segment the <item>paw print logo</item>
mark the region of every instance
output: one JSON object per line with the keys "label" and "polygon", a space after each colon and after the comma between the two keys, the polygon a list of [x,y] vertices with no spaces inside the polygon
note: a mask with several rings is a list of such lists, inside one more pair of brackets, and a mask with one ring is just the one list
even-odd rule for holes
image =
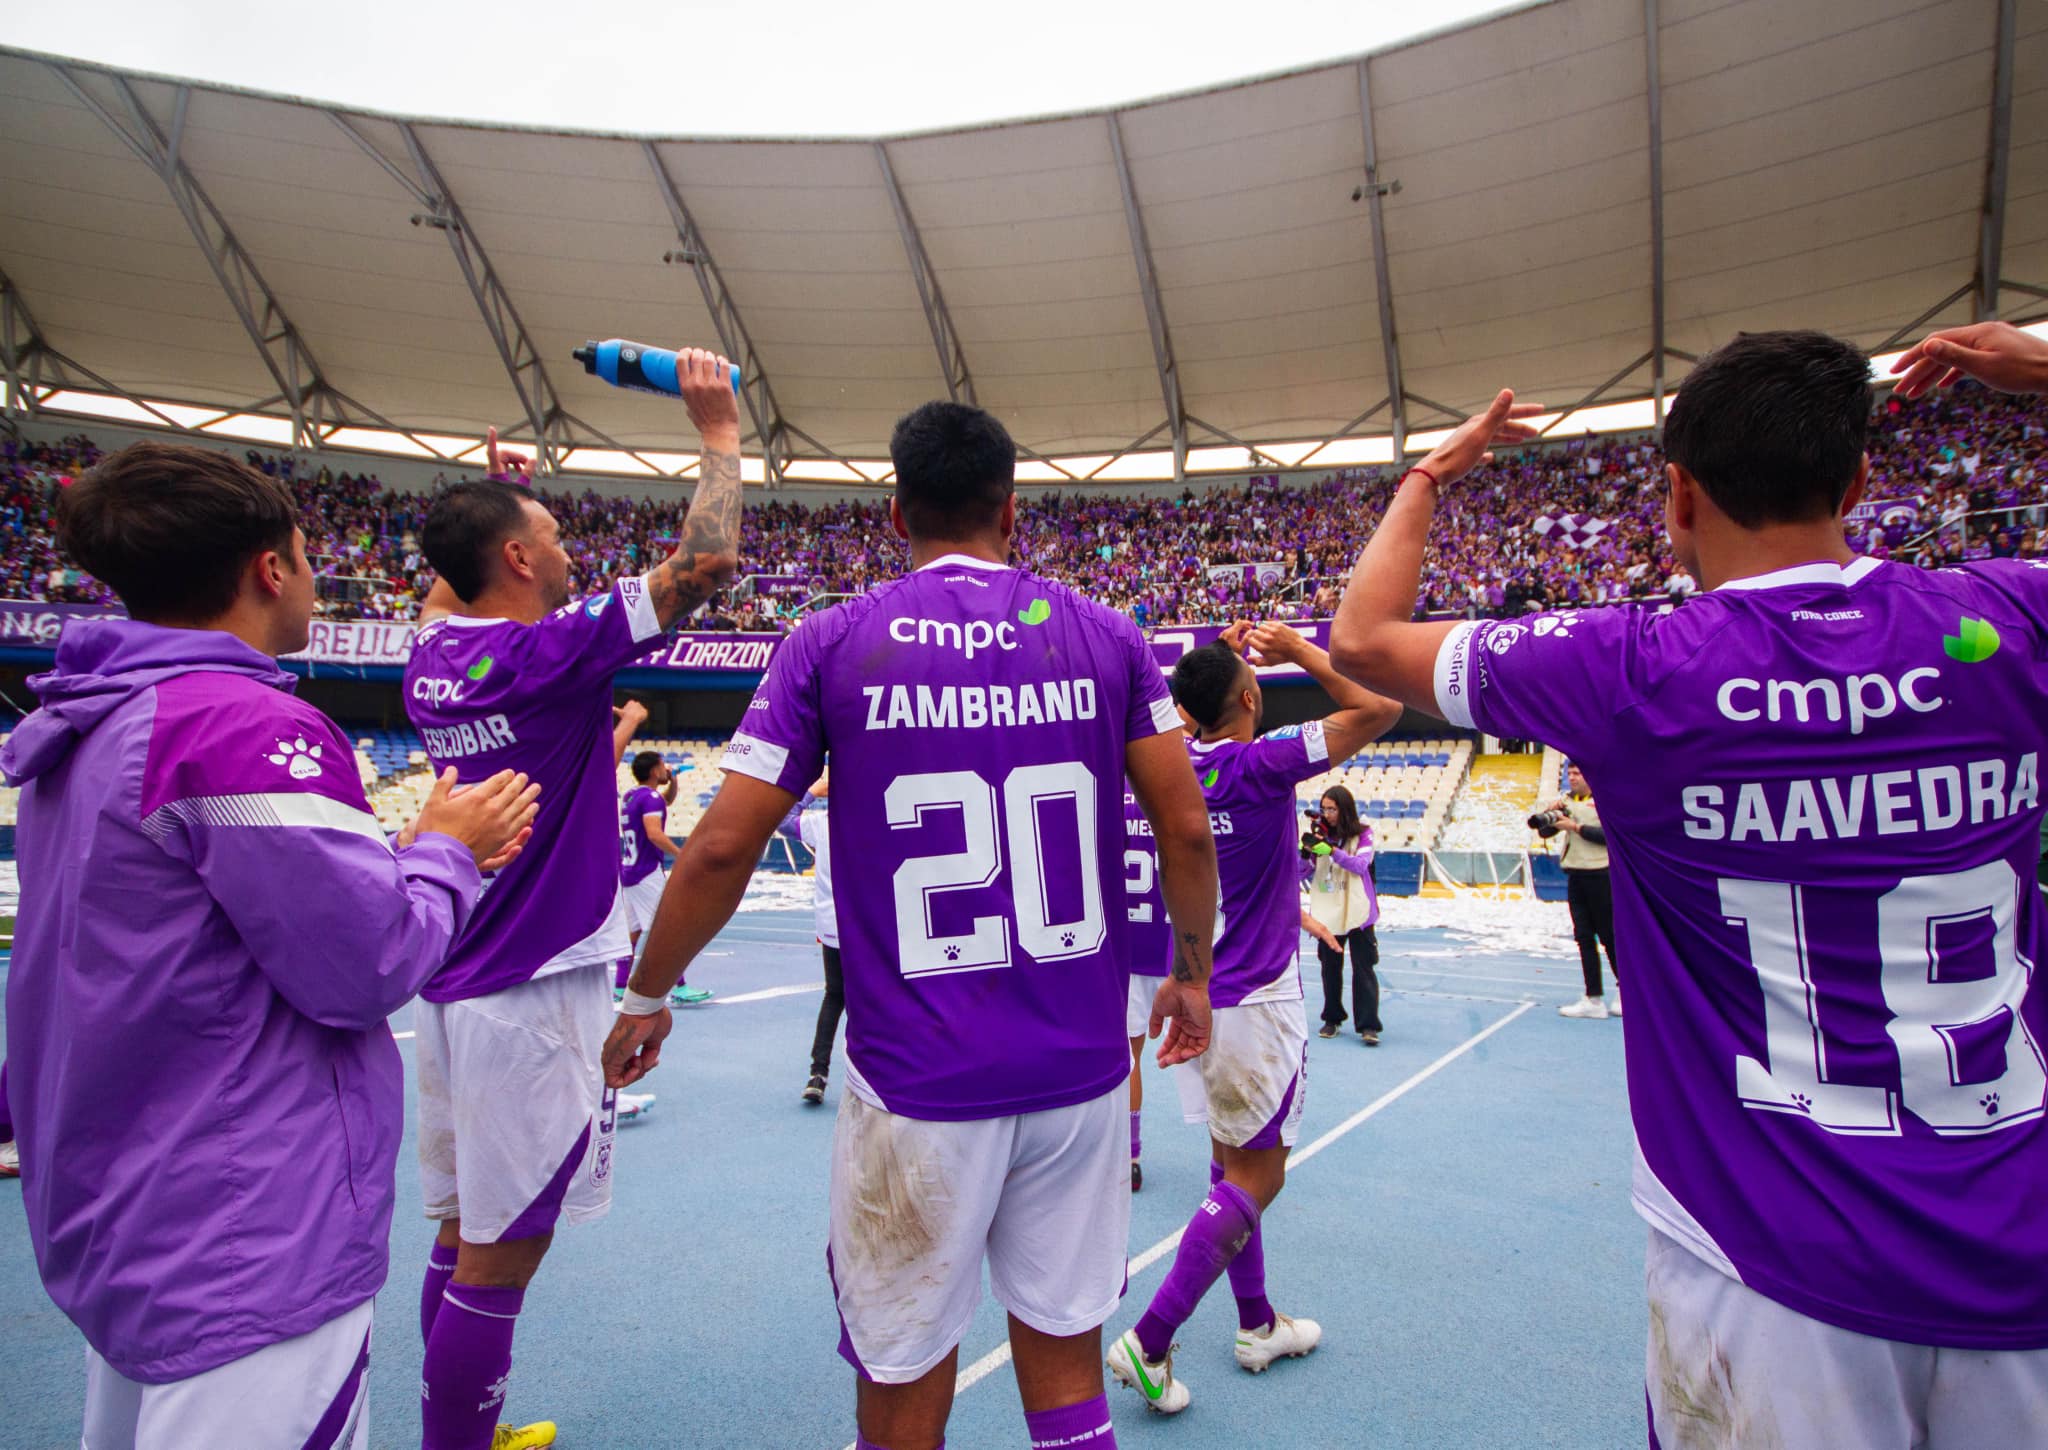
{"label": "paw print logo", "polygon": [[322,746],[318,744],[309,745],[302,736],[289,741],[276,741],[277,753],[268,754],[266,758],[270,764],[287,767],[291,779],[302,780],[317,776],[322,772]]}
{"label": "paw print logo", "polygon": [[1560,614],[1543,616],[1534,622],[1534,632],[1537,637],[1569,638],[1571,627],[1579,623],[1579,616],[1574,612],[1566,612]]}
{"label": "paw print logo", "polygon": [[1070,948],[1075,944],[1075,935],[1072,931],[1063,932],[1060,939],[1063,946]]}
{"label": "paw print logo", "polygon": [[1984,1109],[1987,1116],[1994,1116],[1999,1112],[2000,1102],[2000,1095],[1994,1091],[1986,1094],[1979,1099],[1980,1106]]}
{"label": "paw print logo", "polygon": [[957,945],[950,945],[945,948],[945,956],[950,961],[957,961],[961,955],[961,948]]}
{"label": "paw print logo", "polygon": [[1792,1103],[1799,1111],[1810,1113],[1812,1106],[1810,1097],[1803,1093],[1794,1092],[1791,1097]]}

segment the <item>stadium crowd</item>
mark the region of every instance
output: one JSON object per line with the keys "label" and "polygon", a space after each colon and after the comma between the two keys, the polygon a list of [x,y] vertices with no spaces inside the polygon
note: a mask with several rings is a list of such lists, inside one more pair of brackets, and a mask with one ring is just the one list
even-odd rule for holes
{"label": "stadium crowd", "polygon": [[[1174,498],[1056,494],[1020,501],[1018,543],[1027,564],[1125,612],[1145,627],[1227,622],[1254,609],[1325,618],[1333,611],[1351,562],[1381,516],[1396,481],[1392,469],[1344,469],[1306,486],[1272,476]],[[1418,614],[1493,618],[1539,608],[1683,595],[1693,587],[1670,556],[1662,530],[1661,456],[1653,440],[1639,435],[1574,440],[1508,454],[1448,498],[1429,550]],[[1989,556],[2034,557],[2048,551],[2048,461],[2043,424],[2030,402],[1967,386],[1919,400],[1887,399],[1871,451],[1870,508],[1854,542],[1867,551],[1931,567]],[[320,612],[328,618],[412,618],[433,580],[417,538],[430,496],[389,489],[373,474],[296,473],[293,458],[249,451],[250,463],[292,484],[323,585]],[[773,589],[720,595],[698,628],[786,630],[815,597],[861,593],[902,573],[906,554],[888,525],[886,502],[859,500],[818,507],[769,500],[747,510],[743,551],[753,573],[777,581]],[[0,598],[106,604],[113,596],[63,557],[50,528],[56,490],[99,456],[91,439],[78,435],[50,445],[0,437]],[[687,504],[541,491],[560,524],[580,591],[647,566],[679,537]],[[1591,533],[1534,529],[1543,517],[1600,522]]]}

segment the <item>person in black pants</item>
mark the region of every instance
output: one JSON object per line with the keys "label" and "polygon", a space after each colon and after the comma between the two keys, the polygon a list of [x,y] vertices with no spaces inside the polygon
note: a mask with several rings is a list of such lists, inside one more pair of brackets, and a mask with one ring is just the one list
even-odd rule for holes
{"label": "person in black pants", "polygon": [[1302,912],[1302,926],[1317,940],[1324,987],[1321,1037],[1333,1038],[1348,1019],[1343,1007],[1343,973],[1345,948],[1350,950],[1358,1034],[1366,1045],[1377,1046],[1383,1027],[1379,1016],[1378,951],[1376,936],[1377,902],[1372,872],[1372,833],[1359,820],[1353,795],[1342,785],[1325,792],[1303,835],[1301,873],[1309,898]]}
{"label": "person in black pants", "polygon": [[[1560,832],[1567,834],[1561,861],[1567,885],[1567,901],[1581,958],[1585,995],[1581,1001],[1559,1008],[1561,1016],[1598,1020],[1622,1013],[1619,973],[1615,965],[1614,916],[1606,837],[1583,773],[1575,763],[1569,770],[1570,796],[1551,805],[1556,824],[1538,831],[1545,839]],[[1600,953],[1603,946],[1615,978],[1615,995],[1611,1009],[1604,998]]]}
{"label": "person in black pants", "polygon": [[844,1008],[844,990],[831,881],[828,808],[805,810],[807,803],[824,803],[829,795],[829,771],[810,788],[807,799],[800,799],[780,824],[779,833],[806,846],[813,852],[814,928],[822,953],[825,989],[814,1032],[808,1080],[801,1096],[809,1106],[824,1102],[835,1041]]}

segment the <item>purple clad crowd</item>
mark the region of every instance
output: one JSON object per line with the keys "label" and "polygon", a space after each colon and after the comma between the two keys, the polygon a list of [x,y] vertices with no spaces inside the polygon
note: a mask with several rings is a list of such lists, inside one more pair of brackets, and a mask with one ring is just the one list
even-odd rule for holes
{"label": "purple clad crowd", "polygon": [[[1252,612],[1322,618],[1332,614],[1349,570],[1393,493],[1395,469],[1347,469],[1306,484],[1263,476],[1232,487],[1141,496],[1089,492],[1019,498],[1017,547],[1022,564],[1131,615],[1144,628],[1223,622]],[[1608,435],[1515,451],[1446,494],[1427,554],[1418,614],[1493,618],[1539,608],[1682,596],[1694,587],[1672,560],[1663,537],[1660,451],[1645,435]],[[2048,555],[2048,433],[2036,400],[1998,395],[1969,384],[1915,402],[1885,398],[1873,432],[1867,502],[1852,519],[1851,540],[1866,552],[1931,567],[1982,557]],[[898,577],[907,558],[881,499],[813,506],[771,499],[748,504],[741,552],[757,579],[713,601],[698,628],[786,631],[806,610]],[[248,462],[292,485],[321,587],[320,614],[329,618],[411,619],[433,580],[417,539],[430,496],[387,488],[374,474],[299,470],[291,457],[249,452]],[[78,435],[47,445],[0,437],[0,598],[75,603],[110,603],[112,595],[62,556],[50,526],[57,491],[100,456],[92,440]],[[687,504],[537,490],[560,524],[580,593],[664,557],[681,531]],[[1563,516],[1583,527],[1541,534],[1535,521]]]}

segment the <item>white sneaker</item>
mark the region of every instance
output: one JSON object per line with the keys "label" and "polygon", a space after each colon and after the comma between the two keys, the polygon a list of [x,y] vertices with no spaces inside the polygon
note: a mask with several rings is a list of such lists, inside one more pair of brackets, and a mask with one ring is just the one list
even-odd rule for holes
{"label": "white sneaker", "polygon": [[1262,1331],[1238,1331],[1235,1343],[1236,1360],[1242,1368],[1253,1373],[1264,1372],[1277,1358],[1305,1356],[1318,1347],[1321,1333],[1319,1323],[1305,1319],[1297,1320],[1275,1310],[1275,1322]]}
{"label": "white sneaker", "polygon": [[1580,1001],[1560,1007],[1558,1011],[1560,1016],[1570,1018],[1604,1020],[1610,1016],[1609,1008],[1601,998],[1584,997]]}
{"label": "white sneaker", "polygon": [[18,1143],[11,1139],[4,1143],[0,1143],[0,1178],[19,1177],[19,1154]]}
{"label": "white sneaker", "polygon": [[1146,1360],[1135,1332],[1125,1332],[1112,1345],[1107,1355],[1108,1368],[1119,1382],[1140,1392],[1148,1410],[1169,1415],[1178,1413],[1187,1407],[1191,1398],[1188,1388],[1174,1376],[1172,1365],[1173,1351],[1169,1350],[1165,1358],[1157,1362]]}
{"label": "white sneaker", "polygon": [[630,1121],[642,1115],[656,1099],[656,1094],[634,1094],[619,1092],[615,1100],[618,1121]]}
{"label": "white sneaker", "polygon": [[1615,984],[1613,1000],[1610,1009],[1611,1015],[1619,1017],[1623,1014],[1621,986],[1617,979]]}

